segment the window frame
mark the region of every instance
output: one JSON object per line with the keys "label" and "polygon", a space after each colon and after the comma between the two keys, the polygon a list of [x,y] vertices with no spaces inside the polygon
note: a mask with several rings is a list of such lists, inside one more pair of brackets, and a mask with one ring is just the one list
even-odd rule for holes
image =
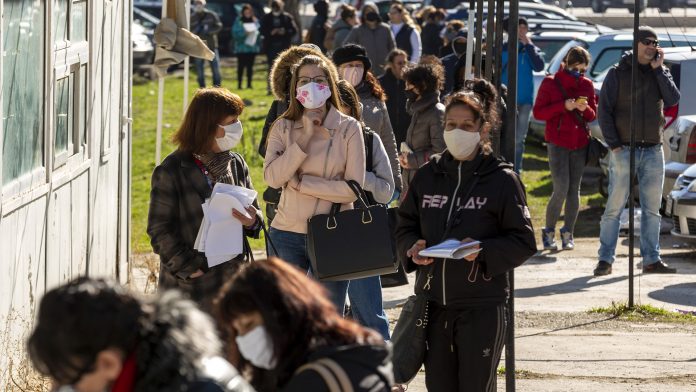
{"label": "window frame", "polygon": [[[52,52],[52,17],[51,13],[53,9],[52,0],[42,0],[43,5],[44,42],[41,49],[43,53],[42,91],[43,97],[41,101],[44,116],[41,125],[41,136],[38,140],[42,140],[43,146],[41,154],[44,163],[4,184],[2,151],[4,147],[4,131],[3,122],[0,123],[0,216],[16,208],[16,204],[24,199],[24,195],[28,194],[29,198],[33,199],[46,193],[46,187],[48,180],[48,154],[51,149],[50,142],[49,115],[52,100],[50,89],[46,82],[50,76],[49,66],[50,56]],[[5,15],[4,0],[0,0],[0,15]],[[0,42],[4,42],[6,32],[0,29]],[[0,94],[0,113],[2,113],[4,94]],[[0,69],[0,78],[4,77],[4,61]]]}
{"label": "window frame", "polygon": [[[51,134],[51,154],[50,158],[53,162],[52,171],[58,170],[65,166],[72,168],[89,159],[90,132],[85,132],[87,128],[87,113],[89,113],[89,96],[90,84],[89,77],[90,67],[89,54],[90,34],[89,23],[87,27],[85,41],[71,41],[72,28],[73,4],[77,2],[85,2],[87,19],[91,10],[89,0],[68,0],[68,17],[66,21],[66,27],[68,34],[68,39],[62,42],[65,46],[54,45],[52,54],[54,71],[50,93],[52,101],[51,113],[54,118],[56,110],[55,91],[58,80],[68,77],[73,77],[73,85],[69,95],[69,101],[72,107],[72,134],[68,141],[68,150],[60,153],[56,153],[55,146],[55,138],[57,130],[57,124],[53,120],[50,128]],[[80,90],[83,86],[79,83],[83,65],[85,73],[85,97],[87,101],[83,108],[86,113],[82,113],[83,107],[80,97]],[[85,141],[80,140],[84,132]],[[84,116],[85,124],[80,121]]]}

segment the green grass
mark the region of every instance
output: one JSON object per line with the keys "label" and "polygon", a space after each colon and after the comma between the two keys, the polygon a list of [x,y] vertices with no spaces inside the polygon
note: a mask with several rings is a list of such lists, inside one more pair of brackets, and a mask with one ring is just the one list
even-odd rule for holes
{"label": "green grass", "polygon": [[[132,186],[132,248],[134,253],[151,252],[151,248],[146,231],[149,200],[151,174],[155,166],[155,150],[158,82],[138,78],[134,80],[133,93],[133,139]],[[259,202],[263,204],[260,196],[265,188],[262,170],[263,159],[256,152],[266,114],[272,102],[272,96],[266,95],[266,67],[264,58],[258,58],[254,73],[253,90],[245,89],[240,91],[236,90],[236,67],[222,67],[223,85],[246,100],[248,104],[241,117],[244,129],[244,133],[241,143],[235,150],[243,155],[249,166],[253,183],[259,194]],[[175,149],[171,141],[171,136],[176,130],[183,116],[183,75],[166,77],[163,115],[162,160]],[[196,73],[191,71],[189,85],[189,100],[197,88]],[[264,249],[263,239],[250,241],[253,249]],[[210,68],[206,69],[208,83],[211,83]]]}
{"label": "green grass", "polygon": [[[151,248],[146,231],[151,175],[154,168],[157,95],[158,86],[157,81],[138,79],[133,85],[133,118],[132,215],[132,248],[135,253],[151,252]],[[257,152],[257,147],[266,114],[272,102],[272,96],[266,95],[266,69],[263,56],[257,59],[253,82],[254,90],[236,90],[236,67],[222,66],[223,85],[250,102],[241,117],[245,129],[242,141],[236,150],[242,154],[250,167],[252,181],[260,195],[266,187],[263,181],[262,167],[263,161]],[[548,166],[546,148],[528,137],[529,141],[525,152],[522,177],[527,189],[528,201],[536,235],[539,236],[539,229],[545,225],[545,209],[552,190],[552,184]],[[166,79],[163,118],[163,136],[162,159],[175,149],[169,139],[182,119],[183,76],[171,76]],[[581,209],[576,228],[576,237],[598,236],[598,222],[602,212],[603,199],[594,185],[582,188]],[[195,72],[191,72],[188,97],[192,96],[197,87]],[[253,249],[264,249],[263,239],[251,241]],[[209,68],[207,70],[209,83],[210,81]],[[259,203],[264,203],[259,196]]]}
{"label": "green grass", "polygon": [[696,316],[668,311],[662,308],[658,308],[649,304],[643,305],[636,305],[632,308],[628,307],[627,303],[620,303],[612,302],[611,306],[607,307],[596,307],[589,310],[589,313],[607,314],[628,321],[646,321],[669,322],[696,323]]}

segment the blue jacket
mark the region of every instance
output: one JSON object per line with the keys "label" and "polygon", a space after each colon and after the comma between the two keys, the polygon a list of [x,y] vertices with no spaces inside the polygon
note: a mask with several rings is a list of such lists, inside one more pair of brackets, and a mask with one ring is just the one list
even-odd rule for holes
{"label": "blue jacket", "polygon": [[[517,90],[517,105],[533,104],[534,88],[533,71],[542,71],[544,67],[544,60],[542,55],[540,49],[532,44],[524,45],[518,42],[518,67]],[[502,52],[502,83],[508,86],[507,64],[508,66],[508,54],[507,43],[504,42]]]}
{"label": "blue jacket", "polygon": [[[255,45],[247,45],[246,41],[247,35],[243,25],[244,25],[245,21],[244,22],[240,16],[235,21],[232,30],[232,34],[234,39],[235,45],[235,54],[246,53],[260,53],[260,37],[261,39],[260,31],[254,44]],[[260,29],[260,22],[251,20],[249,23],[255,23],[258,29]]]}

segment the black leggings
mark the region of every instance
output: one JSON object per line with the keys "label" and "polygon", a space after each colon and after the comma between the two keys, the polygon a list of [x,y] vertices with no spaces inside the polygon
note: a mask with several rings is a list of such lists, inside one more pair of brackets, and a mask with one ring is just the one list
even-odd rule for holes
{"label": "black leggings", "polygon": [[241,90],[242,86],[243,75],[245,68],[247,71],[247,88],[250,88],[251,86],[253,71],[253,67],[256,54],[254,53],[237,53],[238,60],[237,75],[238,82],[238,86]]}

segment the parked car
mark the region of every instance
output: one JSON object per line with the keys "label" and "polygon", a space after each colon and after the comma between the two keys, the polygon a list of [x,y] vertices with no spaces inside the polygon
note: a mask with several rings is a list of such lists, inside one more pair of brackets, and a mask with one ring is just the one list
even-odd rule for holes
{"label": "parked car", "polygon": [[[247,3],[251,4],[254,9],[255,15],[260,18],[264,13],[264,5],[267,1],[255,0],[207,0],[207,7],[208,9],[217,13],[221,20],[223,26],[218,36],[219,50],[222,55],[230,55],[234,53],[234,41],[231,37],[231,31],[233,24],[242,8],[243,4]],[[161,0],[133,0],[134,7],[153,15],[161,15],[161,10],[162,4]]]}
{"label": "parked car", "polygon": [[672,53],[665,53],[665,64],[669,69],[681,94],[680,100],[678,105],[665,109],[665,129],[663,138],[665,147],[665,178],[663,192],[663,196],[667,196],[672,189],[678,177],[692,165],[696,163],[696,78],[692,77],[696,74],[696,51]]}
{"label": "parked car", "polygon": [[132,24],[131,34],[132,44],[132,60],[133,72],[141,73],[149,71],[149,67],[153,62],[155,49],[150,37],[147,35],[144,27],[135,21]]}
{"label": "parked car", "polygon": [[679,176],[674,184],[673,189],[667,196],[665,204],[665,215],[672,217],[674,225],[671,234],[678,237],[692,239],[696,239],[696,180],[696,165],[691,165],[684,173]]}
{"label": "parked car", "polygon": [[[641,12],[647,7],[653,7],[658,8],[662,12],[670,12],[672,7],[693,7],[696,2],[695,0],[639,0],[638,5],[639,12]],[[635,0],[591,0],[590,5],[594,12],[603,13],[609,8],[627,8],[632,14],[636,4]]]}
{"label": "parked car", "polygon": [[[551,5],[526,2],[519,2],[519,16],[525,18],[528,22],[530,31],[543,31],[560,30],[579,31],[596,32],[600,33],[613,31],[614,30],[606,26],[591,23],[580,20],[573,15],[558,7]],[[468,2],[460,2],[459,6],[447,10],[448,14],[448,19],[456,19],[467,20],[469,10],[469,6]],[[509,12],[507,2],[504,7],[504,15],[507,16]],[[487,18],[487,7],[483,11],[484,18]]]}

